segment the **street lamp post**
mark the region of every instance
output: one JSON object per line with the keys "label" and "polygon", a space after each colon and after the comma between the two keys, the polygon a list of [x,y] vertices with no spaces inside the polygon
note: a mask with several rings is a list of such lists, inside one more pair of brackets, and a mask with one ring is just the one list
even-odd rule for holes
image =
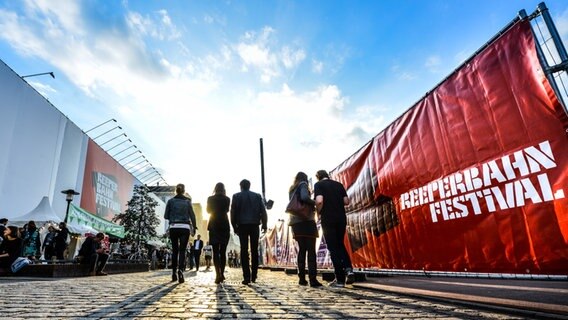
{"label": "street lamp post", "polygon": [[66,194],[67,207],[65,216],[64,221],[66,223],[67,223],[70,205],[75,195],[77,195],[81,194],[72,189],[69,189],[61,191],[61,193]]}

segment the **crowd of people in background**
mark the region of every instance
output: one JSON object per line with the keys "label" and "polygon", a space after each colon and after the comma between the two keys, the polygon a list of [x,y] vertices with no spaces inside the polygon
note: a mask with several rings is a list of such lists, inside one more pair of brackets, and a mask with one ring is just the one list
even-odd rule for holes
{"label": "crowd of people in background", "polygon": [[69,243],[69,232],[64,221],[57,226],[49,225],[48,230],[42,241],[39,229],[34,220],[30,221],[20,228],[15,226],[8,226],[8,219],[2,218],[0,221],[0,269],[9,269],[12,263],[19,257],[24,257],[33,262],[41,259],[48,260],[56,259],[60,260],[64,260],[64,253]]}
{"label": "crowd of people in background", "polygon": [[[260,231],[266,232],[267,228],[266,206],[260,194],[250,191],[250,182],[244,178],[240,183],[241,191],[233,195],[232,200],[227,196],[223,183],[216,183],[212,194],[207,201],[207,212],[211,215],[208,224],[209,240],[206,244],[196,232],[196,220],[191,201],[185,194],[185,186],[181,184],[176,185],[176,196],[167,201],[164,217],[168,223],[168,231],[171,242],[171,250],[166,247],[137,250],[137,258],[151,261],[151,269],[172,268],[172,281],[185,282],[184,273],[186,269],[199,271],[202,251],[204,253],[206,270],[210,271],[212,261],[216,272],[215,283],[222,283],[225,279],[224,273],[226,265],[233,268],[241,267],[243,274],[243,284],[247,285],[257,280],[259,261],[258,251]],[[308,215],[297,215],[290,211],[289,224],[299,248],[297,259],[299,285],[309,285],[316,288],[322,285],[316,278],[317,270],[315,244],[319,234],[316,224],[316,212],[320,218],[322,229],[334,268],[335,279],[330,286],[341,287],[354,282],[354,275],[350,259],[343,242],[346,231],[346,219],[345,208],[350,202],[343,184],[330,179],[326,170],[319,170],[316,175],[318,181],[311,191],[306,173],[298,172],[289,189],[289,199],[294,197],[310,209]],[[23,256],[31,261],[58,259],[64,261],[64,255],[69,243],[69,231],[65,223],[61,222],[58,226],[50,225],[42,239],[35,221],[30,221],[21,228],[8,225],[8,219],[4,218],[0,220],[0,269],[9,269],[16,259]],[[103,243],[106,237],[102,232],[84,239],[77,258],[79,262],[90,265],[89,275],[106,275],[104,269],[109,258],[129,258],[133,256],[124,251],[125,242],[113,251]],[[231,225],[240,242],[240,252],[233,250],[226,251],[230,237]],[[191,244],[188,239],[195,236],[195,240]]]}

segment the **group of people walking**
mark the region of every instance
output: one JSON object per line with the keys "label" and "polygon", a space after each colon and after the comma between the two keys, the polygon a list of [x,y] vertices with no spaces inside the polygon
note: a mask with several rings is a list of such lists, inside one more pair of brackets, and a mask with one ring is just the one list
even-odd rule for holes
{"label": "group of people walking", "polygon": [[[297,173],[289,190],[289,199],[297,192],[302,203],[311,207],[311,213],[306,217],[291,215],[289,221],[294,239],[297,241],[299,249],[297,262],[299,279],[299,285],[323,286],[317,279],[316,240],[319,235],[316,223],[316,211],[320,218],[323,232],[334,268],[335,279],[329,286],[341,287],[354,282],[354,274],[349,256],[343,242],[347,223],[345,207],[350,201],[342,184],[329,178],[329,174],[323,169],[316,173],[317,182],[314,186],[313,195],[308,184],[308,176],[302,172]],[[213,250],[213,262],[216,274],[215,283],[219,284],[225,280],[226,251],[230,236],[230,227],[239,236],[241,265],[243,276],[242,284],[248,285],[257,281],[259,260],[258,253],[260,230],[267,232],[267,216],[265,203],[261,195],[250,190],[250,182],[244,178],[240,183],[240,192],[234,194],[231,199],[227,196],[224,184],[220,182],[215,185],[212,196],[208,197],[206,210],[211,215],[208,223],[209,243]],[[172,281],[184,282],[185,258],[189,237],[195,235],[196,225],[195,214],[192,207],[191,199],[185,196],[185,186],[179,183],[176,187],[176,195],[167,202],[164,217],[169,222],[169,232],[172,243]],[[306,280],[306,259],[308,280]]]}

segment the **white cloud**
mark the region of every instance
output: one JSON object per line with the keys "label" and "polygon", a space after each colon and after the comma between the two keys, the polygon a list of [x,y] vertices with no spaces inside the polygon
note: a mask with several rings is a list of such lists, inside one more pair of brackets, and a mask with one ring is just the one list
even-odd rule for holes
{"label": "white cloud", "polygon": [[40,82],[29,82],[29,84],[33,86],[39,93],[45,97],[49,97],[49,93],[56,93],[57,91],[52,87],[50,85],[44,84]]}
{"label": "white cloud", "polygon": [[323,68],[324,66],[322,61],[320,61],[313,59],[312,62],[312,72],[319,74],[320,74],[323,72]]}
{"label": "white cloud", "polygon": [[270,27],[264,27],[260,32],[248,31],[242,37],[242,41],[235,45],[235,50],[238,57],[242,60],[243,64],[241,68],[242,72],[255,71],[259,71],[261,82],[268,83],[282,75],[284,69],[292,69],[296,67],[306,58],[306,54],[304,50],[300,48],[295,49],[285,45],[280,48],[276,45],[276,39],[274,39],[275,30]]}
{"label": "white cloud", "polygon": [[[253,190],[260,191],[260,178],[258,138],[264,138],[267,196],[276,200],[275,212],[282,212],[287,199],[287,188],[297,171],[303,170],[311,176],[318,169],[332,169],[375,134],[381,123],[377,110],[367,106],[357,108],[355,113],[345,114],[350,102],[337,85],[325,84],[315,88],[296,90],[285,84],[275,90],[265,85],[260,92],[256,82],[249,87],[240,76],[235,83],[224,83],[234,68],[242,67],[257,74],[266,83],[301,65],[307,55],[303,49],[290,44],[278,45],[275,30],[267,26],[258,32],[247,32],[236,45],[221,45],[217,49],[195,57],[179,38],[175,45],[182,59],[166,51],[154,51],[146,43],[148,37],[160,37],[161,27],[174,26],[166,11],[151,17],[132,12],[125,15],[125,29],[115,33],[108,30],[88,30],[81,22],[71,27],[66,23],[53,23],[46,35],[43,20],[38,21],[6,11],[0,11],[0,36],[19,51],[49,62],[86,93],[111,109],[113,117],[117,116],[128,134],[153,163],[159,166],[170,184],[185,182],[196,201],[203,202],[217,181],[225,182],[229,193],[237,192],[239,179],[248,178],[253,182]],[[322,72],[323,62],[312,59],[312,71]],[[64,17],[70,21],[81,20],[77,9],[74,16]]]}
{"label": "white cloud", "polygon": [[203,18],[203,21],[208,24],[210,24],[214,23],[214,18],[209,15],[205,15]]}
{"label": "white cloud", "polygon": [[408,71],[403,70],[398,64],[395,64],[391,66],[391,70],[397,79],[407,81],[415,80],[417,77],[415,74]]}
{"label": "white cloud", "polygon": [[565,44],[568,43],[568,9],[566,10],[565,10],[559,15],[554,18],[555,24],[557,28],[559,34]]}
{"label": "white cloud", "polygon": [[286,46],[282,48],[281,53],[282,61],[284,65],[287,69],[290,69],[295,67],[305,59],[306,55],[303,49],[295,50],[295,51],[290,48]]}
{"label": "white cloud", "polygon": [[172,22],[167,11],[162,9],[155,12],[154,17],[144,16],[137,12],[129,12],[126,17],[126,21],[132,30],[136,30],[141,36],[149,36],[161,40],[172,40],[179,39],[181,35],[176,26]]}
{"label": "white cloud", "polygon": [[26,10],[32,19],[39,21],[43,21],[47,25],[52,24],[53,26],[57,25],[61,25],[63,29],[68,29],[66,30],[77,28],[82,29],[84,24],[81,15],[81,9],[78,2],[71,2],[64,0],[25,0]]}
{"label": "white cloud", "polygon": [[410,72],[405,71],[397,74],[397,77],[401,80],[409,81],[414,80],[418,77],[414,74]]}
{"label": "white cloud", "polygon": [[273,78],[279,76],[278,60],[276,56],[270,49],[268,41],[270,36],[274,31],[271,27],[265,27],[258,35],[254,32],[250,32],[245,33],[241,42],[236,45],[236,52],[243,62],[243,70],[247,71],[251,68],[260,70],[261,75],[261,80],[264,82],[269,82]]}
{"label": "white cloud", "polygon": [[441,59],[440,57],[436,55],[432,55],[427,58],[425,63],[424,65],[430,72],[435,73],[440,73]]}

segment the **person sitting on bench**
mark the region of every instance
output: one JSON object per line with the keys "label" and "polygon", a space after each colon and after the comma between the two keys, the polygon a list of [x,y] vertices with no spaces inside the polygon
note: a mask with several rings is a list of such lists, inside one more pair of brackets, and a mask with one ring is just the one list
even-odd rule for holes
{"label": "person sitting on bench", "polygon": [[108,251],[101,246],[101,242],[105,237],[105,233],[98,233],[95,237],[87,237],[87,238],[82,245],[79,251],[79,256],[83,258],[80,259],[81,264],[90,264],[89,275],[94,276],[94,275],[103,276],[108,274],[103,271],[105,267],[109,257]]}

